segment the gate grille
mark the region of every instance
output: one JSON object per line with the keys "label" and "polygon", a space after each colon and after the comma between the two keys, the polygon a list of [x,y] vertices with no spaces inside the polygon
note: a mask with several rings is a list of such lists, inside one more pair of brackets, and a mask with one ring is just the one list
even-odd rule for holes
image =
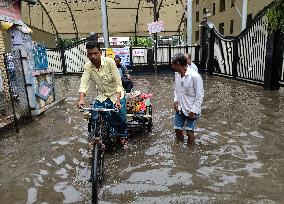
{"label": "gate grille", "polygon": [[239,62],[237,66],[238,77],[252,80],[257,81],[264,81],[265,60],[266,52],[266,45],[268,34],[267,30],[268,26],[267,17],[264,15],[253,24],[248,31],[248,32],[243,35],[239,38],[238,45]]}

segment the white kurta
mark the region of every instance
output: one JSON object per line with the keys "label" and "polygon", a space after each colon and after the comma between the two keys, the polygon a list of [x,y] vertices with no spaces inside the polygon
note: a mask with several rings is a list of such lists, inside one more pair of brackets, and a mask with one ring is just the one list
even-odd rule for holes
{"label": "white kurta", "polygon": [[178,102],[178,106],[179,110],[182,110],[185,115],[188,116],[190,112],[197,113],[195,114],[200,114],[201,112],[201,107],[203,100],[204,95],[203,82],[201,75],[197,72],[192,69],[187,69],[187,70],[184,77],[181,77],[181,74],[177,72],[175,73],[174,102]]}
{"label": "white kurta", "polygon": [[197,72],[198,72],[198,68],[192,61],[191,64],[186,67],[191,68]]}

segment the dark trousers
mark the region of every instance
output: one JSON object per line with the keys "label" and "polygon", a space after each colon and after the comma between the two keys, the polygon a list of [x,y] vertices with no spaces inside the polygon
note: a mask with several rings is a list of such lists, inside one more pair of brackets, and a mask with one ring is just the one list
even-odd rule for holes
{"label": "dark trousers", "polygon": [[[122,137],[126,137],[128,136],[127,129],[127,125],[126,104],[126,100],[124,96],[120,101],[122,108],[117,113],[115,112],[107,112],[105,113],[107,117],[106,118],[108,121],[109,127],[107,127],[111,132],[114,135]],[[114,108],[114,104],[108,97],[105,101],[101,102],[97,100],[94,101],[94,108],[110,108],[110,109]],[[98,117],[98,116],[97,112],[93,111],[91,116],[93,121],[96,121]]]}
{"label": "dark trousers", "polygon": [[133,88],[133,82],[131,80],[127,79],[122,79],[122,83],[124,90],[125,88],[126,93],[130,93],[132,88]]}

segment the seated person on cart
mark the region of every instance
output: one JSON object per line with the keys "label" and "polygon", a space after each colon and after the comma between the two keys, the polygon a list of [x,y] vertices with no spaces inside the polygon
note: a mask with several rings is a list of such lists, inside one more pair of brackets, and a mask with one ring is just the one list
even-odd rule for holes
{"label": "seated person on cart", "polygon": [[[115,64],[114,60],[110,58],[101,56],[100,44],[96,43],[90,40],[86,45],[87,53],[88,60],[84,66],[84,71],[81,78],[81,82],[79,92],[80,95],[78,104],[79,108],[85,104],[84,98],[89,88],[90,83],[91,79],[97,85],[98,89],[98,95],[94,102],[94,108],[112,108],[116,107],[120,111],[110,113],[109,120],[111,126],[110,128],[113,135],[119,136],[121,144],[122,144],[124,149],[128,149],[127,134],[127,127],[126,104],[126,100],[124,95],[124,91],[122,86],[122,82]],[[98,116],[97,112],[93,111],[92,114],[91,119],[95,121]]]}
{"label": "seated person on cart", "polygon": [[123,65],[121,63],[121,59],[119,55],[115,55],[115,58],[114,59],[118,70],[121,77],[123,88],[125,89],[126,93],[130,93],[132,88],[133,88],[133,83],[128,73],[127,72],[127,68]]}

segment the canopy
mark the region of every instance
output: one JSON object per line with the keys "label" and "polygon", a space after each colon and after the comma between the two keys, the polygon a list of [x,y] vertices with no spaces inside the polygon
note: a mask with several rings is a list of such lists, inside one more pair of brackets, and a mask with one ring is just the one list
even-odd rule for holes
{"label": "canopy", "polygon": [[[37,0],[36,5],[30,5],[25,2],[22,2],[21,9],[21,13],[23,17],[23,21],[28,25],[44,31],[58,35],[60,37],[87,37],[91,31],[102,35],[102,23],[101,0]],[[106,0],[107,8],[109,36],[132,36],[136,34],[139,36],[144,36],[149,35],[147,24],[153,22],[153,4],[151,0]],[[157,8],[159,11],[159,20],[163,22],[164,30],[160,35],[166,36],[169,35],[176,35],[183,31],[184,27],[183,23],[186,9],[186,0],[157,0]]]}

